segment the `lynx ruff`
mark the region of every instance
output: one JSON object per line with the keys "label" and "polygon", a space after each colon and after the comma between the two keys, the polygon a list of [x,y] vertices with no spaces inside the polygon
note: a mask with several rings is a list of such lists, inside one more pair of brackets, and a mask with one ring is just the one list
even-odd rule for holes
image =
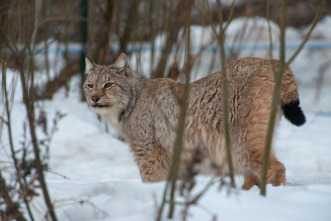
{"label": "lynx ruff", "polygon": [[[132,71],[129,67],[126,55],[122,53],[113,65],[97,65],[86,56],[86,71],[87,77],[83,87],[88,104],[93,108],[100,117],[102,121],[109,122],[130,145],[131,150],[138,165],[143,182],[156,182],[166,179],[171,161],[180,107],[177,100],[183,95],[184,85],[173,80],[165,78],[157,79],[148,79],[143,76]],[[232,159],[235,173],[244,175],[245,179],[242,189],[249,189],[254,185],[259,185],[264,147],[275,81],[274,70],[278,69],[279,61],[248,57],[231,62],[226,68],[228,91],[229,117]],[[192,157],[192,153],[198,148],[203,157],[202,162],[195,166],[198,173],[220,175],[229,172],[227,167],[223,130],[222,83],[221,71],[218,71],[190,84],[189,98],[185,126],[183,150],[181,157],[184,162]],[[289,67],[285,72],[282,80],[280,104],[278,108],[277,123],[282,115],[294,125],[299,126],[305,123],[305,117],[299,105],[298,87],[292,72]],[[267,182],[277,186],[285,183],[286,179],[284,165],[278,161],[273,151],[270,154]],[[181,165],[181,173],[185,167]]]}

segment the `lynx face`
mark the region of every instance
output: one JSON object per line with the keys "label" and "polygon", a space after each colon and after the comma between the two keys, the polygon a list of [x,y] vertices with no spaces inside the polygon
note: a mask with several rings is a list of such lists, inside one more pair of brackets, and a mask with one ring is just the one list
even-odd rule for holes
{"label": "lynx face", "polygon": [[87,102],[99,115],[105,114],[113,109],[119,111],[125,108],[128,104],[131,96],[130,91],[130,80],[131,73],[127,69],[127,65],[125,61],[120,57],[115,64],[107,66],[105,65],[97,65],[87,58],[86,59],[86,71],[87,75],[86,80],[84,84],[84,90]]}

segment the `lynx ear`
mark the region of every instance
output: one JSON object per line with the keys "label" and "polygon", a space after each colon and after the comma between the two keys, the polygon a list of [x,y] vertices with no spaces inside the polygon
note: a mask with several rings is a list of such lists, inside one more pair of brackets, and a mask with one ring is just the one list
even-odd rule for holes
{"label": "lynx ear", "polygon": [[90,73],[90,72],[93,68],[95,64],[94,63],[94,62],[87,57],[85,57],[85,73],[88,73],[86,74]]}
{"label": "lynx ear", "polygon": [[126,55],[122,52],[114,64],[114,66],[121,70],[128,68],[128,63]]}
{"label": "lynx ear", "polygon": [[96,65],[87,55],[84,49],[83,52],[85,56],[85,73],[88,73],[86,74],[90,73],[90,72],[94,67]]}

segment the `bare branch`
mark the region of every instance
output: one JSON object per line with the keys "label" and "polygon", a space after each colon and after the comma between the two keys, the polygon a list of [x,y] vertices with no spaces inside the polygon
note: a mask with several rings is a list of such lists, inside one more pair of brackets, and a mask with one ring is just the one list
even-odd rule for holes
{"label": "bare branch", "polygon": [[280,27],[280,63],[279,68],[276,75],[276,81],[273,96],[272,104],[269,119],[267,134],[265,144],[264,152],[260,186],[261,188],[260,194],[264,196],[266,195],[266,189],[267,177],[269,161],[270,152],[274,129],[276,116],[277,108],[280,98],[280,92],[283,74],[290,64],[302,49],[304,45],[307,41],[314,28],[315,27],[323,9],[327,5],[328,0],[323,0],[323,1],[315,17],[311,27],[300,46],[294,54],[289,60],[288,62],[285,62],[285,23],[286,18],[285,14],[286,10],[286,0],[282,0],[281,4]]}

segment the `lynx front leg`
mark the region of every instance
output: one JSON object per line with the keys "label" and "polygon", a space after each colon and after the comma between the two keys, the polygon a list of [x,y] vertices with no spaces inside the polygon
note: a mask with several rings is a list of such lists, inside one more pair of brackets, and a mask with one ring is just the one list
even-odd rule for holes
{"label": "lynx front leg", "polygon": [[148,145],[144,147],[138,146],[132,148],[134,152],[135,158],[139,168],[141,176],[143,182],[156,182],[161,181],[166,179],[168,174],[169,164],[170,160],[168,155],[166,151],[162,146],[158,145]]}
{"label": "lynx front leg", "polygon": [[255,175],[249,174],[250,175],[245,175],[244,185],[243,183],[242,188],[244,190],[248,190],[254,186],[255,185],[259,186],[259,180]]}

